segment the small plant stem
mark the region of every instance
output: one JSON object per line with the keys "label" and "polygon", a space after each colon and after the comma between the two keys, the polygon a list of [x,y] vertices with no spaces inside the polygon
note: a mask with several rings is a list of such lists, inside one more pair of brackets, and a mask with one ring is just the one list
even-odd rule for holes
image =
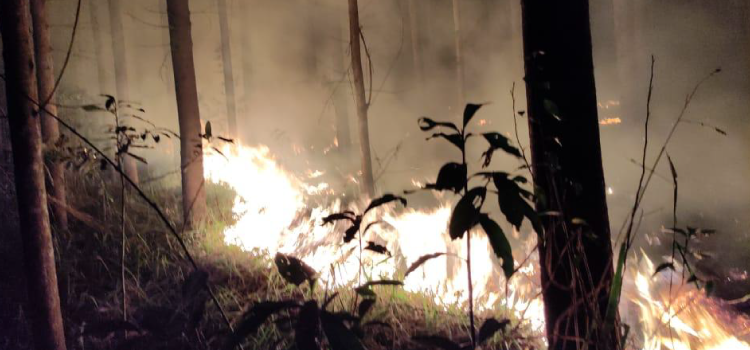
{"label": "small plant stem", "polygon": [[[125,181],[122,172],[120,174],[121,196],[120,200],[121,208],[120,222],[121,236],[121,257],[120,265],[122,293],[122,315],[123,321],[127,321],[127,298],[125,271],[125,248],[126,244],[125,227],[126,194]],[[117,163],[118,167],[122,167],[122,158],[119,154],[123,146],[120,133],[119,102],[116,100],[114,109],[116,142],[117,156]],[[126,339],[127,337],[127,333],[125,333]]]}
{"label": "small plant stem", "polygon": [[[476,340],[475,327],[474,312],[473,289],[471,266],[471,243],[470,230],[467,230],[466,234],[467,252],[466,262],[467,266],[468,294],[469,306],[470,336],[472,349],[476,349]],[[462,151],[462,163],[464,167],[468,167],[466,160],[465,142]],[[468,175],[464,182],[464,196],[468,191]],[[465,127],[461,132],[463,140],[466,140],[465,131]]]}

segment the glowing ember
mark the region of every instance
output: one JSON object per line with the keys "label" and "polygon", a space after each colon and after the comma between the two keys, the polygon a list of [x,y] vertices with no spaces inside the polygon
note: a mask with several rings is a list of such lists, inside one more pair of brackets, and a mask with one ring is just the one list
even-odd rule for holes
{"label": "glowing ember", "polygon": [[608,125],[619,124],[621,123],[621,119],[618,117],[613,117],[609,118],[601,119],[599,122],[600,125]]}

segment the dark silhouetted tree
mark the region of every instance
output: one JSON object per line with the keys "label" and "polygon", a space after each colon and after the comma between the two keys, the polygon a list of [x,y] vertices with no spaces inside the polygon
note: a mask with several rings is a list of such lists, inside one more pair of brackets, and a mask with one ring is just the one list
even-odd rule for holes
{"label": "dark silhouetted tree", "polygon": [[359,20],[359,14],[357,0],[348,0],[349,16],[349,24],[352,70],[354,86],[354,95],[356,103],[357,113],[359,125],[359,135],[361,159],[361,170],[362,174],[361,183],[362,192],[368,196],[372,197],[374,193],[374,184],[369,136],[368,115],[369,102],[366,97],[364,83],[364,77],[362,65],[361,48],[361,30]]}
{"label": "dark silhouetted tree", "polygon": [[181,164],[183,211],[186,225],[192,225],[204,219],[206,214],[206,203],[204,187],[202,143],[200,118],[191,33],[191,26],[189,6],[188,0],[167,0],[167,7],[169,26],[172,63],[174,71],[175,87],[181,139]]}
{"label": "dark silhouetted tree", "polygon": [[0,29],[2,33],[6,80],[6,88],[10,134],[13,152],[16,191],[27,281],[29,316],[37,349],[62,350],[66,349],[58,289],[53,246],[47,206],[41,136],[40,115],[36,101],[38,100],[33,40],[29,1],[19,0],[5,0],[0,5]]}
{"label": "dark silhouetted tree", "polygon": [[[58,114],[54,94],[55,80],[49,30],[46,7],[46,0],[33,0],[30,2],[33,27],[37,78],[38,94],[40,102],[44,103],[44,109],[40,111],[41,117],[41,127],[42,141],[46,146],[46,150],[54,150],[60,139],[60,133],[57,121],[48,115],[45,110],[54,115]],[[46,163],[48,176],[47,187],[48,195],[52,197],[52,216],[60,229],[67,230],[68,222],[64,163],[58,161],[53,157],[47,157]]]}
{"label": "dark silhouetted tree", "polygon": [[[127,103],[132,102],[130,96],[127,60],[126,40],[122,20],[122,14],[123,10],[121,0],[109,0],[109,8],[111,32],[115,73],[116,88],[118,100]],[[135,159],[123,153],[122,157],[125,174],[137,184],[139,180],[138,169]]]}
{"label": "dark silhouetted tree", "polygon": [[547,333],[550,349],[558,350],[579,349],[585,345],[589,350],[618,349],[617,327],[603,327],[613,277],[612,252],[601,153],[589,18],[588,0],[559,1],[555,0],[522,0],[524,51],[529,124],[533,174],[538,191],[537,211],[555,213],[543,217],[545,231],[539,248]]}
{"label": "dark silhouetted tree", "polygon": [[226,101],[228,134],[235,136],[237,132],[236,109],[235,89],[234,80],[230,37],[229,18],[226,0],[218,0],[217,4],[218,8],[222,56],[224,77],[225,95]]}

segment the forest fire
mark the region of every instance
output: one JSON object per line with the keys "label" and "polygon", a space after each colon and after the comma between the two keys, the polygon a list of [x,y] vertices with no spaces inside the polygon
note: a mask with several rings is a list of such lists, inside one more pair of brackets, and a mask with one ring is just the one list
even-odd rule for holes
{"label": "forest fire", "polygon": [[[280,252],[297,256],[321,273],[321,278],[337,285],[356,283],[358,267],[357,241],[342,245],[336,226],[319,224],[323,217],[346,208],[326,184],[310,185],[305,181],[320,175],[320,171],[309,171],[301,177],[289,172],[278,165],[267,147],[227,146],[222,149],[223,155],[213,154],[205,158],[205,174],[212,182],[225,183],[238,192],[233,209],[238,223],[225,231],[225,243],[237,245],[247,251],[258,250],[270,253]],[[708,350],[750,349],[750,344],[741,339],[750,323],[749,319],[732,315],[717,302],[691,286],[680,283],[679,277],[675,277],[670,302],[668,281],[653,275],[654,265],[644,254],[638,264],[631,266],[630,280],[634,283],[625,283],[623,307],[636,309],[635,313],[623,309],[624,321],[633,328],[632,348],[646,350],[680,350],[685,349]],[[388,257],[370,252],[364,253],[363,260],[371,275],[389,278],[398,277],[397,272],[423,255],[446,251],[449,256],[431,260],[405,279],[405,290],[429,293],[438,304],[461,304],[465,302],[466,267],[458,258],[466,255],[466,247],[450,240],[445,232],[451,213],[450,202],[436,208],[426,209],[381,210],[378,214],[383,223],[370,231],[363,239],[384,244],[393,255]],[[506,285],[491,254],[485,236],[476,236],[472,250],[475,300],[479,310],[510,309],[514,316],[541,334],[544,328],[543,304],[539,296],[538,267],[534,240],[529,240],[515,250],[517,272]],[[330,197],[330,203],[311,208],[307,205],[307,197],[320,193],[323,188]]]}

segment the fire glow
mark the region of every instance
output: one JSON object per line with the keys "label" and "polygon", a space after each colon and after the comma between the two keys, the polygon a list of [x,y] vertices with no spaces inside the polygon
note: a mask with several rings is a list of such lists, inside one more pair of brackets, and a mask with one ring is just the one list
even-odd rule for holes
{"label": "fire glow", "polygon": [[[301,259],[321,273],[320,278],[330,285],[344,285],[357,283],[359,267],[356,239],[348,244],[341,243],[342,230],[333,225],[321,226],[322,217],[348,209],[360,210],[363,203],[344,204],[328,184],[316,180],[325,172],[311,169],[304,175],[293,174],[279,166],[270,150],[264,146],[224,145],[221,154],[206,154],[204,161],[206,179],[216,183],[225,183],[237,192],[232,212],[237,216],[237,223],[225,230],[225,242],[249,251],[290,254]],[[630,281],[626,281],[621,307],[624,319],[638,336],[637,345],[629,345],[628,349],[655,350],[680,350],[685,349],[708,350],[750,350],[750,345],[741,338],[750,323],[747,318],[733,315],[731,321],[716,315],[728,313],[715,301],[676,280],[674,289],[669,289],[658,277],[651,277],[655,267],[644,255],[638,264],[630,267]],[[466,266],[459,257],[466,257],[466,248],[462,241],[451,242],[446,232],[452,209],[450,201],[437,207],[424,209],[384,207],[365,219],[383,221],[365,234],[362,241],[374,241],[385,246],[394,255],[390,257],[367,251],[361,257],[371,278],[395,278],[420,256],[445,251],[445,256],[428,261],[404,280],[404,288],[409,291],[428,293],[439,305],[462,304],[466,302]],[[538,261],[533,240],[513,249],[518,272],[506,283],[484,235],[474,235],[472,247],[472,272],[476,305],[479,310],[511,310],[513,317],[526,322],[540,337],[544,329],[543,305],[539,293]],[[310,196],[325,197],[322,205],[311,205]]]}

